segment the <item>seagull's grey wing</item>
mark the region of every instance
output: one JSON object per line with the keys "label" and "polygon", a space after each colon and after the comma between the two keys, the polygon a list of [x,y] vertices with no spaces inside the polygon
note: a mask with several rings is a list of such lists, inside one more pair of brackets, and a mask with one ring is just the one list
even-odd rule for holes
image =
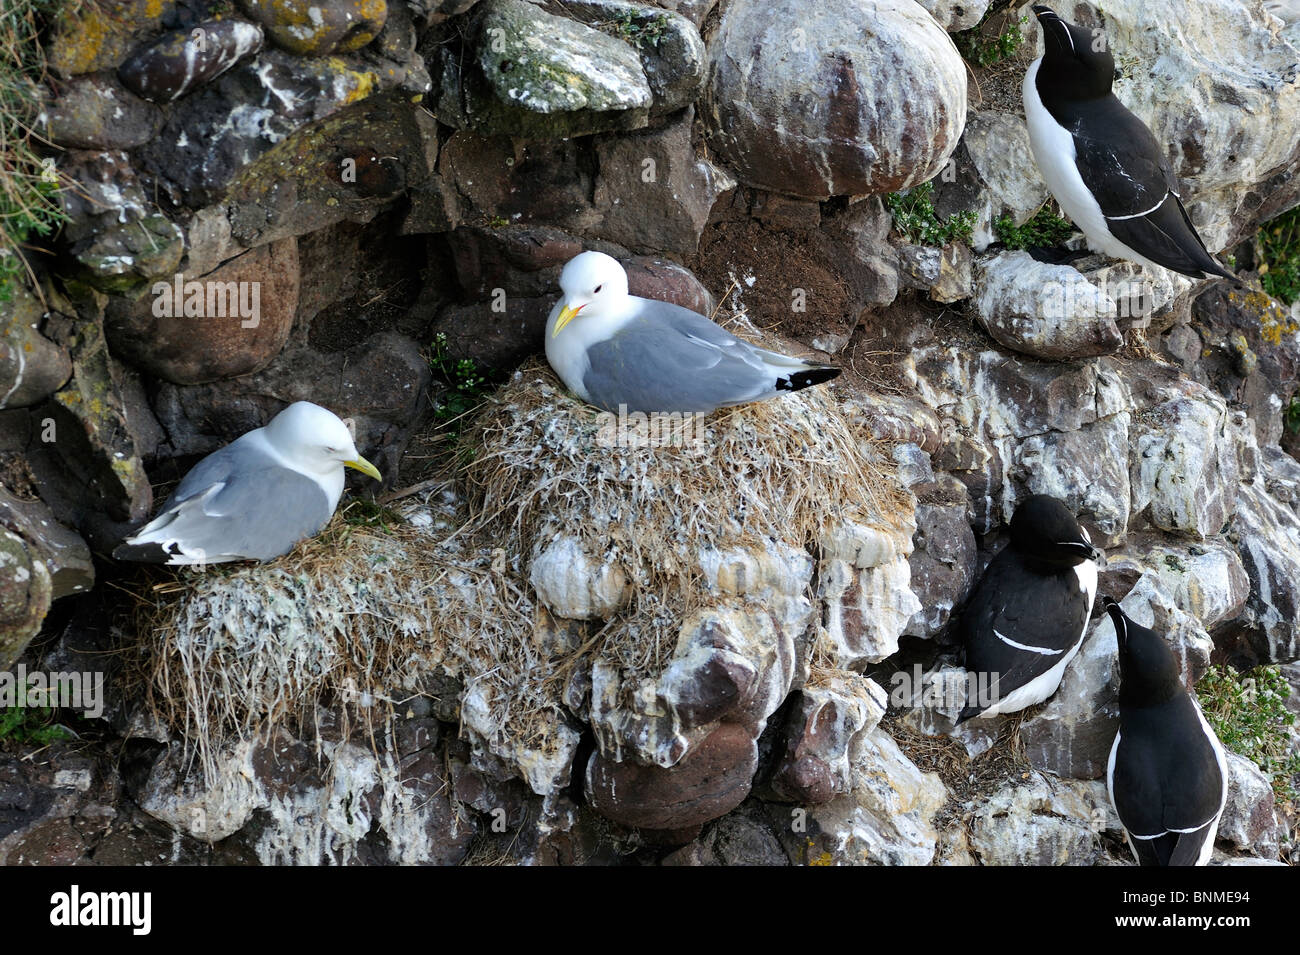
{"label": "seagull's grey wing", "polygon": [[[588,348],[589,367],[582,381],[593,403],[613,412],[623,405],[631,412],[707,412],[723,406],[746,402],[777,393],[777,374],[765,367],[755,350],[699,316],[695,316],[702,324],[685,322],[653,307],[610,338]],[[673,309],[668,303],[651,303]]]}
{"label": "seagull's grey wing", "polygon": [[[210,457],[190,472],[159,515],[137,535],[114,550],[117,559],[175,562],[217,562],[242,559],[269,560],[288,552],[299,541],[316,533],[327,523],[332,514],[326,494],[316,482],[301,473],[267,462],[240,462],[222,458],[209,464]],[[179,554],[188,560],[168,561]]]}

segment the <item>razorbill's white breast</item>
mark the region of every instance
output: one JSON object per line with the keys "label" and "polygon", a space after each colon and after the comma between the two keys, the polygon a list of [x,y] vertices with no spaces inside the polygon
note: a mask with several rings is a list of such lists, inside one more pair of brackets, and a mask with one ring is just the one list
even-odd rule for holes
{"label": "razorbill's white breast", "polygon": [[1027,69],[1022,90],[1028,130],[1035,160],[1053,196],[1097,252],[1148,265],[1157,265],[1197,278],[1217,276],[1238,280],[1209,255],[1181,203],[1178,180],[1150,129],[1111,93],[1115,65],[1106,36],[1067,22],[1045,5],[1032,7],[1043,29],[1045,53]]}

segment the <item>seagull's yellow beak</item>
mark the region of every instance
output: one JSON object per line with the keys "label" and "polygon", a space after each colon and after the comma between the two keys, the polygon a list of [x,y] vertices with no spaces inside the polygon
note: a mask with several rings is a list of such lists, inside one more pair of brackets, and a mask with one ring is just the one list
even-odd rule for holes
{"label": "seagull's yellow beak", "polygon": [[377,468],[363,457],[358,457],[357,459],[344,461],[345,467],[349,467],[357,470],[365,474],[374,479],[382,481],[382,476]]}
{"label": "seagull's yellow beak", "polygon": [[564,306],[559,315],[554,330],[552,334],[552,338],[556,337],[560,332],[578,313],[586,304],[574,308],[568,305]]}

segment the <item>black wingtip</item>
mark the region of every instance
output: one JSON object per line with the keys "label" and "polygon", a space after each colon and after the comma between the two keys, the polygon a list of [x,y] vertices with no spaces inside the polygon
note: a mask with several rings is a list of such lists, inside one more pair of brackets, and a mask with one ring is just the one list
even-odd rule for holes
{"label": "black wingtip", "polygon": [[1218,262],[1211,259],[1213,263],[1214,267],[1205,269],[1206,272],[1211,273],[1206,278],[1212,278],[1216,277],[1228,280],[1236,289],[1241,290],[1245,289],[1246,285],[1237,275],[1220,266]]}
{"label": "black wingtip", "polygon": [[1059,18],[1059,15],[1054,12],[1056,11],[1045,5],[1037,4],[1030,7],[1037,17],[1041,18],[1045,16],[1050,16]]}
{"label": "black wingtip", "polygon": [[777,389],[783,391],[795,391],[832,380],[840,375],[842,369],[832,366],[814,366],[807,369],[795,372],[777,380]]}
{"label": "black wingtip", "polygon": [[166,563],[172,555],[162,546],[154,543],[146,544],[136,544],[124,542],[113,549],[112,556],[114,560],[147,563]]}
{"label": "black wingtip", "polygon": [[983,711],[978,707],[967,704],[958,715],[954,722],[954,726],[960,725],[965,722],[978,716]]}

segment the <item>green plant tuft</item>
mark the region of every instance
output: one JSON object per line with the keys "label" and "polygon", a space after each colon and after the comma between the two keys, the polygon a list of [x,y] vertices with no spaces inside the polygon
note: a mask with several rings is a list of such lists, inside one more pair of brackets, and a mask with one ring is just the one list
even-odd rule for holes
{"label": "green plant tuft", "polygon": [[27,707],[11,706],[0,709],[0,741],[9,740],[23,745],[34,746],[44,746],[57,742],[74,738],[73,734],[65,727],[54,722],[55,712],[51,707]]}
{"label": "green plant tuft", "polygon": [[377,503],[362,499],[354,499],[348,503],[342,512],[342,518],[348,525],[375,528],[386,532],[394,525],[404,523],[403,519],[396,511]]}
{"label": "green plant tuft", "polygon": [[662,14],[646,20],[641,14],[629,10],[616,13],[611,23],[618,36],[639,48],[651,47],[656,49],[669,30],[669,20],[667,14]]}
{"label": "green plant tuft", "polygon": [[79,0],[4,0],[0,5],[0,301],[12,300],[14,284],[29,271],[20,251],[32,238],[48,238],[65,219],[58,199],[59,179],[52,159],[42,158],[37,151],[38,138],[33,129],[42,106],[41,87],[45,74],[45,59],[38,39],[44,23],[60,10],[71,6]]}
{"label": "green plant tuft", "polygon": [[991,37],[984,36],[985,25],[994,11],[990,10],[975,26],[968,30],[954,34],[952,38],[960,54],[968,63],[980,67],[985,67],[993,65],[1009,58],[1019,49],[1026,39],[1022,27],[1028,23],[1028,16],[1023,16],[1013,22],[1001,34]]}
{"label": "green plant tuft", "polygon": [[1022,226],[1016,226],[1011,216],[1005,215],[998,218],[994,224],[995,237],[1009,250],[1022,250],[1034,248],[1054,248],[1060,246],[1075,230],[1074,226],[1048,206],[1044,207]]}
{"label": "green plant tuft", "polygon": [[429,365],[435,377],[449,388],[435,411],[435,418],[452,426],[449,430],[455,435],[460,431],[457,423],[480,405],[493,388],[492,378],[489,372],[472,359],[454,359],[448,354],[446,334],[440,332],[435,337],[430,350]]}
{"label": "green plant tuft", "polygon": [[1242,674],[1227,666],[1211,666],[1197,685],[1197,693],[1206,718],[1225,747],[1257,764],[1270,781],[1279,801],[1294,801],[1297,796],[1293,779],[1300,771],[1300,754],[1290,754],[1290,730],[1297,718],[1286,708],[1285,701],[1291,694],[1290,687],[1277,666],[1261,666]]}
{"label": "green plant tuft", "polygon": [[1300,300],[1300,206],[1262,225],[1257,235],[1261,259],[1259,271],[1262,286],[1268,294],[1289,305]]}
{"label": "green plant tuft", "polygon": [[975,211],[962,211],[941,220],[932,204],[934,187],[932,182],[925,182],[905,192],[885,195],[885,203],[891,214],[895,229],[907,238],[910,243],[930,246],[943,246],[954,240],[970,240],[976,216]]}
{"label": "green plant tuft", "polygon": [[1295,434],[1300,433],[1300,394],[1296,394],[1290,401],[1283,417],[1284,426],[1288,432]]}

